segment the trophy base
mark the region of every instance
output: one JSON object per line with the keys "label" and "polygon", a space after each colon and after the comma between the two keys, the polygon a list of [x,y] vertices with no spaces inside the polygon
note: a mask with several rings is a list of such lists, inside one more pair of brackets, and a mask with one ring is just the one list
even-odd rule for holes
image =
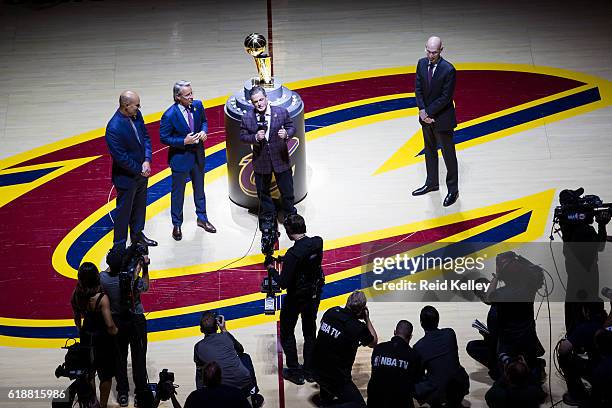
{"label": "trophy base", "polygon": [[256,86],[260,86],[265,88],[268,89],[274,89],[275,87],[274,82],[274,78],[273,76],[269,82],[267,82],[263,79],[259,77],[254,77],[252,78],[251,79],[251,83],[252,87]]}

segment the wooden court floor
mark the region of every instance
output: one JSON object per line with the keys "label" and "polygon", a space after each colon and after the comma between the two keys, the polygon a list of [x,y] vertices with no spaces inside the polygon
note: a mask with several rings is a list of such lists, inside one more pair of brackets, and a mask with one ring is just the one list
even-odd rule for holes
{"label": "wooden court floor", "polygon": [[[0,309],[0,389],[66,386],[68,381],[52,376],[64,353],[59,346],[72,329],[68,298],[74,285],[74,269],[84,259],[102,266],[110,243],[108,212],[114,207],[110,179],[110,160],[103,141],[104,127],[117,107],[118,94],[129,88],[139,93],[154,148],[150,195],[157,199],[149,205],[145,232],[161,244],[151,252],[153,286],[144,301],[150,331],[147,370],[153,383],[163,367],[175,372],[181,403],[194,387],[193,345],[201,338],[192,320],[204,308],[224,308],[235,317],[228,327],[252,356],[266,406],[280,407],[274,319],[264,319],[254,296],[262,273],[255,219],[229,201],[224,149],[223,103],[257,72],[241,43],[251,31],[268,35],[269,19],[266,1],[170,1],[74,1],[0,5],[0,230]],[[612,8],[606,2],[520,1],[374,1],[270,0],[275,78],[300,93],[306,105],[308,197],[296,206],[307,222],[308,232],[325,238],[327,285],[337,291],[321,307],[342,303],[363,269],[368,248],[418,233],[413,239],[459,241],[490,231],[493,240],[541,243],[546,249],[559,190],[580,187],[611,202],[610,164],[612,157],[612,55],[610,51]],[[455,100],[458,116],[459,202],[448,209],[441,206],[446,190],[416,198],[409,193],[423,183],[425,175],[416,110],[409,105],[414,91],[414,70],[430,34],[442,37],[445,57],[459,70]],[[211,128],[207,149],[206,197],[209,217],[220,232],[212,236],[197,228],[192,201],[186,198],[182,242],[172,240],[167,179],[166,151],[159,141],[158,122],[162,112],[172,103],[171,84],[180,79],[192,80],[195,97],[204,100]],[[461,361],[471,378],[471,391],[464,403],[473,407],[485,406],[484,395],[491,384],[484,369],[466,355],[465,344],[479,335],[470,326],[473,319],[486,319],[486,305],[473,302],[457,302],[451,297],[436,304],[441,314],[441,326],[456,329]],[[417,321],[422,301],[385,301],[370,299],[371,316],[381,341],[391,338],[396,321],[406,318],[416,325],[414,342],[423,335]],[[563,333],[563,304],[544,302],[537,319],[539,336],[548,353]],[[309,407],[317,388],[284,383],[285,407]],[[370,370],[370,349],[360,349],[352,372],[356,384],[365,392]],[[559,401],[565,388],[553,367],[547,367],[553,401]],[[43,407],[49,402],[13,401],[0,394],[0,407]],[[609,257],[601,257],[602,283],[610,285]],[[292,245],[283,234],[280,248]],[[218,268],[240,258],[231,268]]]}

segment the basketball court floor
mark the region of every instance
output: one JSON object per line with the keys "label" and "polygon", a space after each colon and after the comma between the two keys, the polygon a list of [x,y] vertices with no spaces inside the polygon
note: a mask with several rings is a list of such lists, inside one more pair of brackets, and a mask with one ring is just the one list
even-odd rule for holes
{"label": "basketball court floor", "polygon": [[[264,275],[256,219],[228,199],[223,104],[257,73],[253,60],[242,47],[246,34],[271,32],[275,79],[301,95],[305,104],[308,196],[296,206],[307,222],[308,234],[324,237],[327,285],[320,311],[344,303],[347,293],[366,286],[361,277],[371,270],[371,250],[411,242],[400,251],[418,255],[431,245],[470,243],[530,243],[549,252],[549,236],[560,190],[579,187],[612,202],[610,163],[612,159],[612,53],[612,7],[604,1],[585,4],[554,1],[376,1],[270,0],[271,14],[265,1],[169,1],[84,1],[0,6],[0,243],[0,386],[2,407],[49,407],[49,401],[20,401],[8,398],[8,390],[68,386],[67,378],[56,379],[52,373],[63,360],[65,339],[75,333],[69,303],[78,265],[87,259],[105,268],[104,257],[112,243],[112,221],[108,214],[115,206],[110,176],[110,160],[103,137],[106,124],[116,109],[119,94],[128,88],[139,93],[154,150],[145,233],[160,244],[151,250],[152,290],[143,297],[149,327],[148,374],[152,383],[164,367],[175,373],[181,403],[194,388],[193,346],[201,336],[197,327],[199,312],[212,308],[227,316],[229,329],[251,355],[267,407],[287,406],[310,407],[315,385],[278,384],[276,316],[264,316],[259,284]],[[459,201],[448,209],[441,205],[447,189],[417,198],[410,195],[426,179],[418,114],[414,104],[414,70],[429,35],[442,37],[445,57],[458,69],[455,101],[459,125],[455,134],[459,167]],[[192,81],[195,98],[204,100],[208,118],[206,193],[208,216],[219,232],[212,235],[197,227],[192,199],[186,198],[182,242],[171,239],[168,153],[159,140],[159,118],[172,101],[172,84],[181,79]],[[491,384],[485,369],[465,353],[467,341],[480,338],[471,321],[486,319],[487,306],[452,293],[435,303],[441,314],[441,326],[456,329],[460,358],[472,381],[465,405],[480,407]],[[416,326],[413,343],[424,334],[418,324],[419,310],[432,299],[377,296],[370,290],[369,312],[381,342],[389,339],[398,320],[407,319]],[[548,353],[563,334],[563,304],[536,297],[538,334]],[[365,392],[370,371],[370,349],[360,349],[353,370],[354,382]],[[559,401],[566,388],[552,366],[547,367],[551,396],[543,406]],[[609,253],[600,258],[601,286],[611,286]],[[559,252],[540,261],[547,270],[564,263]],[[292,245],[283,233],[279,244],[282,250]],[[489,277],[494,270],[490,265],[481,275]],[[110,406],[116,406],[114,389]]]}

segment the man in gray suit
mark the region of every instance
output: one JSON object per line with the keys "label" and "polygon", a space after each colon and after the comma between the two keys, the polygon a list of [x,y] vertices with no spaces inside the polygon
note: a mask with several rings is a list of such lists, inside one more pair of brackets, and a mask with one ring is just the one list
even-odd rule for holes
{"label": "man in gray suit", "polygon": [[438,171],[438,146],[440,146],[447,170],[446,182],[448,191],[443,203],[445,207],[449,206],[455,203],[458,197],[458,169],[455,148],[453,139],[454,129],[457,125],[453,100],[456,73],[453,65],[440,56],[443,49],[441,38],[433,36],[429,38],[426,44],[426,57],[419,60],[417,64],[415,90],[416,99],[419,110],[419,120],[422,126],[427,174],[426,184],[411,193],[416,196],[439,190]]}

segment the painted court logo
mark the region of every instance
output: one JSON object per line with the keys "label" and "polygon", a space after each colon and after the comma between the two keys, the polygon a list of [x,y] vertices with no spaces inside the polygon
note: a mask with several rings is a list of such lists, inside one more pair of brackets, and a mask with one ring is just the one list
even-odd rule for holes
{"label": "painted court logo", "polygon": [[[112,213],[115,207],[114,200],[108,202],[111,162],[104,140],[104,129],[99,129],[0,161],[0,217],[3,221],[1,258],[3,282],[0,288],[0,344],[12,346],[55,347],[76,333],[68,300],[74,287],[77,267],[85,260],[100,264],[112,241]],[[610,82],[596,77],[550,68],[501,64],[457,64],[457,86],[455,100],[459,124],[455,136],[457,150],[465,149],[526,130],[610,105]],[[416,256],[428,254],[430,245],[442,242],[450,247],[457,236],[477,242],[531,241],[542,236],[554,194],[552,189],[525,197],[508,197],[508,201],[447,216],[346,237],[326,243],[324,261],[327,283],[324,289],[322,308],[339,304],[345,295],[356,289],[363,289],[364,275],[373,275],[371,257],[354,257],[355,252],[365,245],[381,245],[386,250],[374,256],[386,258],[408,252]],[[236,328],[276,318],[262,316],[263,295],[259,293],[259,285],[264,274],[261,256],[248,256],[232,266],[231,272],[242,284],[234,291],[211,290],[192,283],[205,277],[207,282],[222,282],[227,270],[217,270],[225,261],[150,271],[151,277],[164,285],[155,285],[147,295],[149,339],[159,340],[196,335],[200,310],[217,308]],[[386,120],[418,116],[414,93],[414,66],[346,74],[285,84],[299,93],[305,104],[306,140],[331,137],[338,132]],[[152,217],[169,207],[171,181],[159,135],[159,113],[145,118],[155,151],[161,151],[153,159],[153,169],[149,184],[147,217]],[[206,101],[210,132],[206,150],[207,183],[214,182],[224,176],[226,160],[223,115],[224,97]],[[384,183],[384,173],[422,162],[422,139],[417,131],[371,175]],[[246,193],[255,191],[250,159],[241,161],[241,184]],[[165,296],[162,288],[191,288],[180,296]],[[290,150],[298,148],[295,141]]]}
{"label": "painted court logo", "polygon": [[[239,163],[240,168],[239,179],[239,183],[242,191],[247,195],[253,197],[257,197],[257,191],[255,183],[252,155],[251,152],[242,158]],[[287,141],[288,152],[290,157],[295,153],[299,146],[299,140],[296,136]],[[280,193],[275,180],[273,179],[270,188],[270,193],[273,198],[280,198]]]}

